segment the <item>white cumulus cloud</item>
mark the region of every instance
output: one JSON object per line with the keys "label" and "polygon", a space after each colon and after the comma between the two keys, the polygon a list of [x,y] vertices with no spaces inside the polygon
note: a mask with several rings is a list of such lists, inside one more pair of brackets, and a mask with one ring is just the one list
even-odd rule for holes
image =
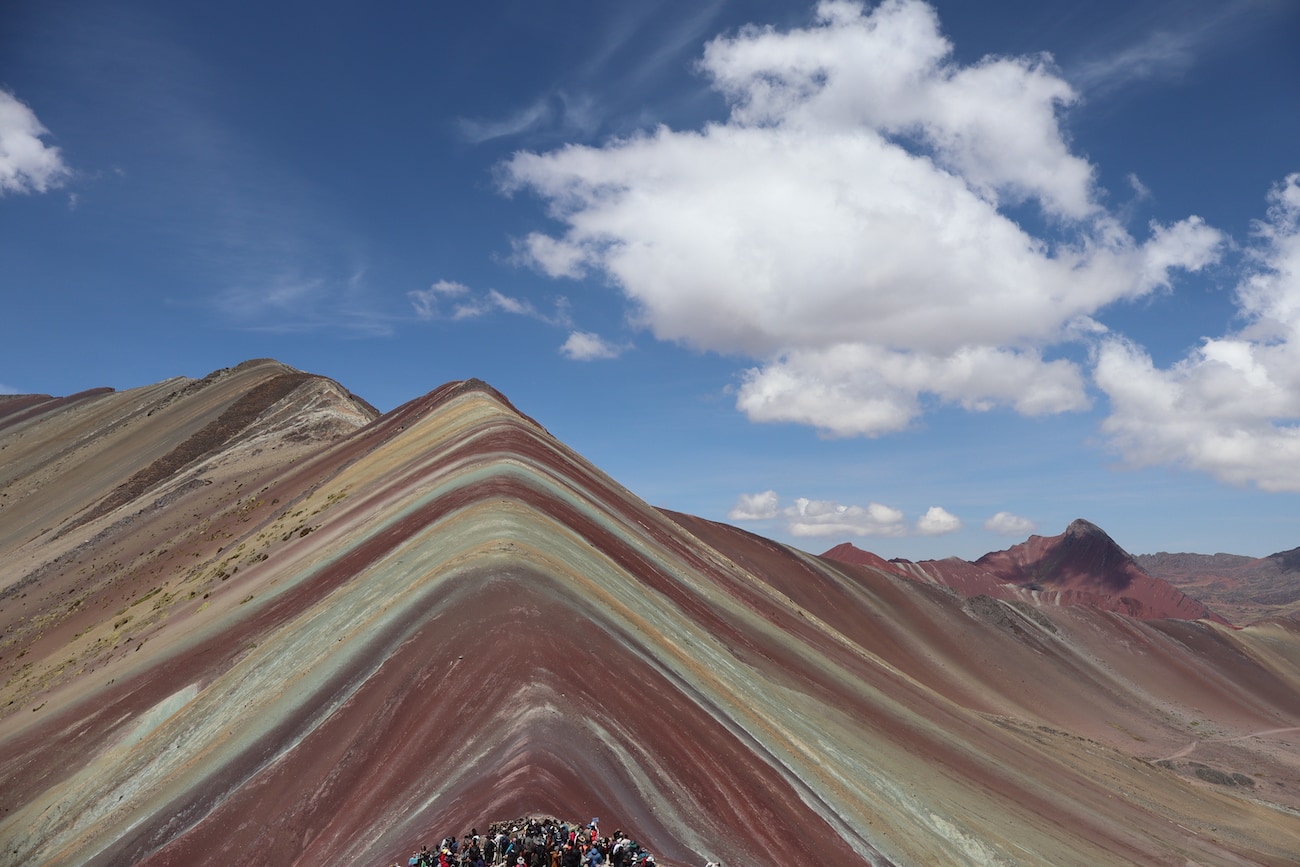
{"label": "white cumulus cloud", "polygon": [[942,508],[936,506],[929,508],[925,514],[917,521],[916,528],[918,533],[929,536],[949,534],[960,530],[963,525],[959,518]]}
{"label": "white cumulus cloud", "polygon": [[[905,428],[922,413],[928,397],[977,411],[1003,406],[1031,415],[1081,409],[1090,404],[1083,372],[1071,361],[1051,357],[1051,348],[1090,330],[1089,317],[1108,305],[1167,287],[1177,269],[1196,270],[1217,259],[1224,237],[1196,217],[1150,228],[1146,239],[1133,238],[1101,205],[1092,164],[1071,150],[1060,116],[1077,97],[1046,55],[958,63],[931,6],[919,0],[887,0],[870,9],[860,2],[820,2],[811,26],[786,31],[751,27],[708,43],[699,68],[732,105],[726,120],[683,132],[663,127],[596,147],[572,145],[545,153],[520,152],[502,167],[506,191],[530,190],[547,201],[560,230],[519,239],[518,255],[554,278],[598,272],[624,291],[637,321],[660,339],[755,359],[737,394],[739,408],[757,421],[798,421],[837,435],[877,435]],[[1006,207],[1035,205],[1054,229],[1053,237],[1037,237],[1007,215]]]}
{"label": "white cumulus cloud", "polygon": [[48,145],[43,138],[49,133],[31,109],[10,92],[0,89],[0,196],[11,193],[42,193],[63,183],[71,172],[63,161],[58,147]]}
{"label": "white cumulus cloud", "polygon": [[871,503],[866,506],[844,505],[830,501],[797,498],[792,506],[781,511],[789,532],[798,537],[853,536],[902,536],[908,534],[908,528],[902,511],[877,503]]}
{"label": "white cumulus cloud", "polygon": [[797,537],[827,537],[876,536],[899,537],[920,535],[931,536],[948,534],[960,530],[963,525],[960,519],[941,507],[933,506],[911,525],[902,510],[875,502],[859,505],[800,497],[793,500],[793,504],[782,508],[780,498],[775,490],[767,490],[759,493],[739,495],[726,517],[732,521],[767,521],[776,519],[785,532]]}
{"label": "white cumulus cloud", "polygon": [[1026,536],[1034,532],[1037,528],[1036,523],[1029,519],[1006,511],[1000,511],[986,520],[983,525],[984,529],[1004,536]]}
{"label": "white cumulus cloud", "polygon": [[777,517],[779,501],[777,493],[773,490],[769,490],[756,494],[740,494],[732,508],[727,514],[727,519],[735,521],[754,521],[767,520]]}
{"label": "white cumulus cloud", "polygon": [[1256,225],[1254,246],[1247,252],[1253,266],[1237,287],[1236,297],[1244,328],[1219,338],[1208,338],[1185,358],[1167,368],[1159,368],[1144,349],[1118,336],[1103,341],[1097,353],[1094,378],[1110,399],[1111,413],[1102,426],[1112,446],[1133,466],[1173,464],[1208,473],[1221,481],[1276,491],[1300,491],[1300,175],[1290,175],[1270,191],[1268,217]]}
{"label": "white cumulus cloud", "polygon": [[561,354],[572,360],[582,361],[618,358],[626,347],[610,343],[595,333],[579,331],[572,331],[560,349]]}
{"label": "white cumulus cloud", "polygon": [[982,347],[963,347],[948,356],[894,350],[880,346],[846,343],[815,350],[791,351],[746,372],[737,396],[737,405],[755,421],[793,421],[816,426],[832,436],[874,435],[904,429],[920,412],[920,395],[924,390],[974,410],[984,410],[999,402],[1011,405],[1024,414],[1037,415],[1088,407],[1083,376],[1074,364],[1063,361],[1044,362],[1038,352]]}

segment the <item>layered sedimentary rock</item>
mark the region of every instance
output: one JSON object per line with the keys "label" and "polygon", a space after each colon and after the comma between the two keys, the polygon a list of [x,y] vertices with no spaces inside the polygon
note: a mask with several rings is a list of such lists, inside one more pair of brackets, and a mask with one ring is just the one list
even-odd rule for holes
{"label": "layered sedimentary rock", "polygon": [[960,596],[876,566],[835,563],[706,520],[650,508],[477,381],[451,383],[379,418],[338,385],[313,377],[267,384],[298,372],[260,361],[197,383],[181,379],[130,392],[31,401],[0,417],[0,596],[0,862],[16,864],[388,864],[445,835],[518,814],[598,815],[649,845],[663,864],[735,863],[912,864],[1288,863],[1300,848],[1300,633],[1281,623],[1234,631],[1210,622],[1140,621],[1117,613]]}

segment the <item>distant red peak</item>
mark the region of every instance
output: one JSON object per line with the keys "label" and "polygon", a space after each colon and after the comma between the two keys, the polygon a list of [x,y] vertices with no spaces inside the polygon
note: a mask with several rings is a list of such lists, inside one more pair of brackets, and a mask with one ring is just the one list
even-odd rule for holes
{"label": "distant red peak", "polygon": [[898,567],[892,563],[871,552],[859,548],[851,543],[846,542],[835,546],[822,554],[823,558],[842,563],[857,565],[864,565],[890,572],[899,572]]}
{"label": "distant red peak", "polygon": [[1033,590],[1057,591],[1064,601],[1118,611],[1144,619],[1166,618],[1193,619],[1205,618],[1226,622],[1201,602],[1184,594],[1166,581],[1151,576],[1100,527],[1084,519],[1076,519],[1060,535],[1051,537],[1035,536],[1004,551],[985,554],[975,563],[1006,583]]}
{"label": "distant red peak", "polygon": [[1024,542],[1003,551],[986,554],[975,562],[1006,582],[1039,588],[1097,590],[1110,594],[1126,590],[1136,578],[1145,574],[1129,554],[1098,526],[1084,519],[1075,519],[1061,535],[1050,537],[1032,536]]}
{"label": "distant red peak", "polygon": [[1186,595],[1166,581],[1151,576],[1099,526],[1083,519],[1076,519],[1060,535],[1048,537],[1035,535],[1007,550],[988,553],[973,563],[957,558],[912,563],[887,561],[846,541],[822,553],[824,559],[850,564],[861,565],[916,580],[929,580],[949,587],[968,597],[981,594],[1002,598],[1026,598],[1027,591],[1036,591],[1034,597],[1062,605],[1082,605],[1121,613],[1140,619],[1178,618],[1191,620],[1205,618],[1227,623],[1202,603]]}

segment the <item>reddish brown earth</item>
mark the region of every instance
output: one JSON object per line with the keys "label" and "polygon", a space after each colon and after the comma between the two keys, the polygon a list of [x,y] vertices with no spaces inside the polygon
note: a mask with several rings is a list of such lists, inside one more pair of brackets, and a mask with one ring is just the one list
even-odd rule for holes
{"label": "reddish brown earth", "polygon": [[1182,592],[1170,582],[1149,574],[1100,528],[1082,518],[1072,522],[1063,534],[1054,537],[1030,536],[1028,540],[1005,551],[990,552],[972,563],[956,558],[933,561],[886,561],[847,542],[832,548],[821,556],[842,562],[868,565],[904,576],[947,586],[968,597],[979,595],[1053,605],[1084,605],[1147,620],[1168,618],[1228,622],[1202,602]]}
{"label": "reddish brown earth", "polygon": [[259,360],[197,380],[177,379],[131,391],[0,402],[0,827],[0,864],[389,864],[446,835],[520,814],[598,816],[648,844],[663,865],[736,864],[1291,864],[1300,839],[1300,624],[1278,620],[1235,630],[1211,621],[1151,620],[1049,600],[1039,590],[1005,601],[915,579],[918,565],[821,559],[722,524],[650,508],[477,381],[450,383],[381,417],[335,383]]}
{"label": "reddish brown earth", "polygon": [[1259,558],[1226,554],[1203,555],[1186,553],[1139,555],[1135,558],[1139,565],[1152,576],[1165,580],[1187,593],[1203,600],[1235,622],[1248,622],[1269,617],[1300,617],[1300,549],[1294,549]]}

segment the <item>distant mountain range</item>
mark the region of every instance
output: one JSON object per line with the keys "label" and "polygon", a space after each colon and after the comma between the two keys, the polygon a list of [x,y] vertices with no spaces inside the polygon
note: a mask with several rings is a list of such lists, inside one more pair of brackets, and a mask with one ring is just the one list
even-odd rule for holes
{"label": "distant mountain range", "polygon": [[1135,556],[1135,562],[1150,575],[1169,582],[1188,594],[1196,597],[1235,622],[1243,623],[1265,617],[1280,616],[1295,617],[1300,615],[1300,547],[1260,558],[1226,554],[1159,553]]}
{"label": "distant mountain range", "polygon": [[1232,555],[1165,554],[1131,556],[1100,528],[1081,518],[1071,523],[1061,535],[1049,537],[1034,535],[1007,550],[988,553],[973,562],[954,558],[918,562],[899,560],[886,561],[847,542],[836,546],[821,555],[841,562],[869,564],[907,577],[949,587],[967,597],[982,594],[1004,599],[1063,605],[1085,605],[1146,620],[1168,618],[1244,623],[1269,617],[1290,616],[1300,612],[1300,548],[1259,559]]}
{"label": "distant mountain range", "polygon": [[[179,377],[129,390],[0,398],[0,865],[381,865],[403,862],[422,845],[521,815],[600,816],[602,830],[625,829],[666,867],[726,865],[1293,864],[1300,849],[1300,621],[1280,617],[1234,628],[1085,521],[974,561],[891,562],[847,546],[818,557],[727,525],[648,506],[478,380],[448,382],[382,416],[341,384],[261,358],[196,379]],[[1263,565],[1221,560],[1197,573],[1204,587],[1258,597],[1265,583],[1282,597],[1294,556]]]}

